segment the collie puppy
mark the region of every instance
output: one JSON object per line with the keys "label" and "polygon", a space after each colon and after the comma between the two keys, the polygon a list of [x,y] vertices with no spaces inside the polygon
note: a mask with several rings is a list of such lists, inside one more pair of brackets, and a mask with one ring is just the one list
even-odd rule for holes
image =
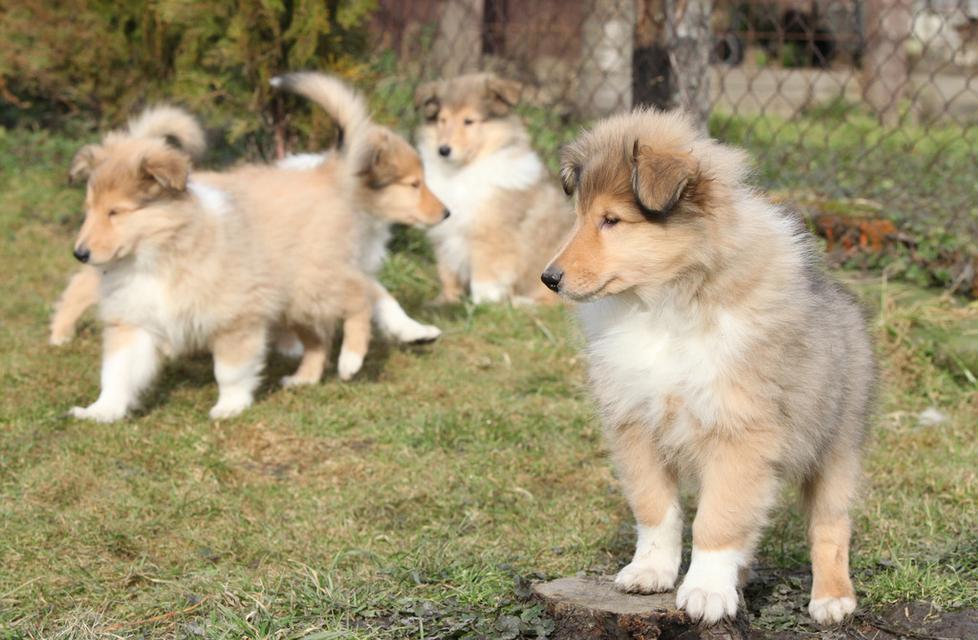
{"label": "collie puppy", "polygon": [[541,301],[552,299],[538,281],[540,271],[574,221],[565,198],[552,182],[545,167],[530,145],[528,135],[515,110],[521,90],[520,84],[487,74],[475,74],[420,85],[414,101],[424,119],[416,135],[431,189],[452,211],[451,219],[428,232],[436,254],[442,289],[440,301],[457,302],[466,290],[476,304],[506,300]]}
{"label": "collie puppy", "polygon": [[71,164],[71,175],[88,178],[84,221],[73,249],[76,259],[98,270],[100,314],[104,327],[104,351],[99,398],[86,408],[76,407],[70,413],[78,418],[109,422],[122,418],[137,405],[143,391],[152,383],[163,357],[204,349],[212,351],[220,395],[210,414],[214,419],[234,416],[251,404],[263,365],[267,332],[281,315],[285,300],[271,257],[275,249],[267,245],[255,215],[227,193],[190,178],[192,156],[157,135],[141,136],[139,123],[149,123],[146,130],[194,132],[180,141],[195,139],[200,127],[187,113],[169,107],[149,110],[129,131],[109,133],[102,142],[81,148]]}
{"label": "collie puppy", "polygon": [[[192,160],[199,160],[206,148],[206,140],[203,130],[194,118],[180,109],[166,105],[160,105],[146,111],[128,123],[125,135],[137,139],[157,139],[185,152]],[[78,320],[88,308],[96,304],[99,299],[100,270],[91,266],[84,266],[73,274],[66,288],[56,303],[50,326],[49,344],[57,346],[66,344],[74,337]],[[87,153],[77,155],[69,170],[69,180],[74,183],[86,177],[90,162]]]}
{"label": "collie puppy", "polygon": [[[363,98],[340,81],[320,73],[304,72],[277,77],[275,86],[304,95],[326,109],[344,132],[340,150],[316,166],[279,167],[263,165],[247,165],[224,172],[196,174],[199,181],[230,192],[265,221],[265,242],[275,247],[274,263],[287,285],[288,299],[281,325],[297,335],[303,346],[302,359],[296,372],[282,381],[286,387],[319,382],[327,359],[335,325],[342,320],[343,338],[337,368],[340,379],[349,380],[360,370],[370,342],[373,307],[382,307],[389,317],[400,311],[402,336],[413,339],[433,339],[431,328],[413,322],[373,276],[379,266],[376,248],[370,242],[373,224],[362,211],[393,221],[426,225],[438,223],[448,215],[444,205],[427,189],[420,160],[405,140],[370,122]],[[422,335],[408,335],[413,329]]]}
{"label": "collie puppy", "polygon": [[[437,327],[420,323],[412,319],[376,278],[387,257],[387,245],[391,237],[391,225],[397,223],[413,226],[430,227],[447,219],[451,213],[430,190],[419,155],[405,139],[389,128],[373,124],[369,133],[374,156],[371,169],[357,175],[355,199],[362,208],[360,242],[358,258],[361,269],[371,277],[376,299],[372,318],[383,332],[404,343],[430,342],[438,338],[442,333]],[[278,88],[297,93],[319,103],[316,74],[301,73],[274,78],[272,84]],[[302,171],[320,171],[338,160],[335,153],[307,154],[289,156],[278,163],[278,167]]]}
{"label": "collie puppy", "polygon": [[602,121],[563,151],[562,176],[566,191],[576,194],[576,225],[541,277],[558,294],[579,302],[591,382],[626,498],[638,523],[634,559],[617,574],[616,585],[624,591],[645,593],[674,589],[680,565],[683,524],[679,495],[680,477],[691,478],[698,487],[698,504],[692,526],[692,562],[677,592],[677,604],[693,618],[711,623],[736,614],[738,581],[747,569],[783,480],[801,481],[809,518],[813,581],[809,612],[818,623],[838,623],[857,605],[848,567],[851,504],[856,493],[861,450],[875,384],[874,355],[861,308],[852,294],[826,275],[809,233],[800,222],[745,184],[748,156],[698,133],[684,114],[641,110]]}

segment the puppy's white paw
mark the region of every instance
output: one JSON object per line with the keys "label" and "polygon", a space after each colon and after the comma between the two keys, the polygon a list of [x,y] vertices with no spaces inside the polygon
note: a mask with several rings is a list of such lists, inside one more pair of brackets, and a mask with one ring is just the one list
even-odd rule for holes
{"label": "puppy's white paw", "polygon": [[89,420],[101,423],[110,423],[121,419],[125,417],[127,412],[125,407],[97,402],[87,407],[73,407],[70,411],[70,415],[76,419]]}
{"label": "puppy's white paw", "polygon": [[473,302],[477,304],[496,303],[503,301],[507,298],[507,288],[499,283],[491,282],[472,282],[471,287],[471,297]]}
{"label": "puppy's white paw", "polygon": [[689,580],[685,580],[677,592],[677,607],[685,609],[691,619],[711,624],[715,623],[726,617],[733,618],[736,614],[738,603],[738,594],[735,586],[718,584],[712,585],[702,585],[690,584]]}
{"label": "puppy's white paw", "polygon": [[435,341],[441,336],[442,332],[439,328],[432,325],[427,325],[415,323],[411,326],[406,326],[398,331],[395,337],[400,341],[406,343],[423,343]]}
{"label": "puppy's white paw", "polygon": [[738,578],[741,568],[748,565],[746,557],[739,551],[734,549],[714,551],[698,549],[694,544],[691,566],[677,592],[677,606],[684,609],[692,620],[713,624],[726,617],[735,617],[739,602],[739,596],[737,590]]}
{"label": "puppy's white paw", "polygon": [[49,344],[53,346],[62,346],[68,344],[73,338],[73,334],[52,333],[49,339]]}
{"label": "puppy's white paw", "polygon": [[836,598],[829,597],[825,598],[821,598],[810,601],[808,608],[810,616],[820,625],[826,625],[837,624],[854,612],[856,605],[855,599],[851,597],[846,597]]}
{"label": "puppy's white paw", "polygon": [[657,593],[673,590],[678,576],[678,564],[671,559],[653,556],[634,560],[619,571],[615,579],[615,585],[620,591],[639,593]]}
{"label": "puppy's white paw", "polygon": [[277,353],[287,358],[294,359],[298,359],[302,357],[304,352],[304,348],[302,343],[294,333],[286,332],[277,336],[275,340],[275,349]]}
{"label": "puppy's white paw", "polygon": [[283,376],[280,380],[281,386],[284,388],[290,388],[315,384],[317,382],[311,379],[302,377],[295,375],[290,375],[288,376]]}
{"label": "puppy's white paw", "polygon": [[209,414],[210,418],[215,420],[228,419],[236,416],[240,414],[251,405],[251,398],[239,398],[221,398],[215,406],[210,410]]}
{"label": "puppy's white paw", "polygon": [[364,360],[363,355],[343,349],[340,354],[337,367],[339,378],[344,381],[350,380],[361,368]]}

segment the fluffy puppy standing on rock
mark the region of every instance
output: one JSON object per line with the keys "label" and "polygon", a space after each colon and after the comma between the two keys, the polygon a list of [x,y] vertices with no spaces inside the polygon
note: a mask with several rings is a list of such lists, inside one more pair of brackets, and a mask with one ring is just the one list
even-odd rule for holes
{"label": "fluffy puppy standing on rock", "polygon": [[745,574],[783,480],[800,480],[809,517],[813,580],[809,613],[819,623],[837,623],[856,608],[849,572],[850,506],[856,492],[862,445],[875,384],[875,362],[862,311],[854,296],[826,275],[809,233],[800,222],[746,185],[748,156],[698,133],[684,114],[641,110],[602,121],[563,151],[562,176],[567,192],[576,194],[577,221],[568,239],[541,277],[558,294],[577,301],[587,344],[590,379],[625,494],[637,521],[637,544],[633,560],[617,576],[616,585],[627,592],[669,591],[676,585],[681,557],[683,521],[679,497],[680,477],[693,478],[699,486],[691,564],[677,592],[677,603],[693,618],[712,623],[737,612],[739,578]]}
{"label": "fluffy puppy standing on rock", "polygon": [[552,299],[539,282],[539,273],[573,221],[570,209],[529,142],[528,134],[514,110],[521,94],[521,85],[489,74],[471,74],[448,80],[425,83],[416,90],[415,102],[424,119],[417,136],[429,186],[453,213],[451,218],[427,233],[434,246],[442,288],[440,300],[455,303],[467,290],[475,303],[497,302],[505,300],[546,301]]}

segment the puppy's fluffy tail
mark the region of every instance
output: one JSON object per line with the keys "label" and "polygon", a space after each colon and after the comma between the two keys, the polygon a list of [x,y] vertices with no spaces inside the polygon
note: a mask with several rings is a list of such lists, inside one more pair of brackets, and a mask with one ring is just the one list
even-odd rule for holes
{"label": "puppy's fluffy tail", "polygon": [[270,81],[273,87],[302,95],[320,105],[335,120],[341,131],[338,151],[352,174],[359,173],[366,165],[369,152],[368,134],[372,125],[365,99],[355,90],[344,82],[332,76],[316,72],[296,72],[275,77]]}
{"label": "puppy's fluffy tail", "polygon": [[130,120],[128,127],[129,135],[140,138],[161,138],[183,150],[193,158],[199,158],[204,152],[206,148],[206,139],[205,134],[198,120],[192,115],[183,109],[169,105],[158,105],[147,109],[138,116]]}

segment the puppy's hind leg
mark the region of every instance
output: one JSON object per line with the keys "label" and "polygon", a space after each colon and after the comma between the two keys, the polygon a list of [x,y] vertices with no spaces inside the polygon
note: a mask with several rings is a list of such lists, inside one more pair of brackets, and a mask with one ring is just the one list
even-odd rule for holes
{"label": "puppy's hind leg", "polygon": [[294,374],[282,378],[281,383],[283,387],[290,387],[314,384],[319,382],[329,356],[329,351],[332,340],[333,330],[333,323],[325,323],[317,329],[304,327],[296,328],[296,333],[302,344],[302,359]]}
{"label": "puppy's hind leg", "polygon": [[253,395],[261,380],[261,373],[264,367],[267,344],[267,327],[261,324],[236,329],[218,334],[214,339],[212,345],[215,375],[219,388],[219,400],[210,411],[210,418],[215,419],[224,419],[238,415],[253,403]]}
{"label": "puppy's hind leg", "polygon": [[849,551],[850,529],[849,506],[855,494],[860,465],[856,448],[845,450],[841,447],[827,458],[819,472],[805,483],[805,499],[809,517],[809,534],[811,546],[813,581],[809,611],[812,618],[819,624],[832,624],[840,622],[855,610],[856,602],[854,590],[849,575]]}
{"label": "puppy's hind leg", "polygon": [[123,418],[129,410],[135,407],[141,394],[154,378],[159,368],[159,353],[153,336],[145,330],[127,325],[112,325],[106,327],[104,335],[104,350],[101,374],[101,392],[96,402],[86,408],[74,407],[70,414],[76,418],[93,420],[99,422],[112,422]]}
{"label": "puppy's hind leg", "polygon": [[85,266],[73,275],[57,303],[51,321],[49,343],[58,346],[66,344],[73,338],[78,320],[87,309],[99,301],[99,285],[102,277],[96,268]]}

